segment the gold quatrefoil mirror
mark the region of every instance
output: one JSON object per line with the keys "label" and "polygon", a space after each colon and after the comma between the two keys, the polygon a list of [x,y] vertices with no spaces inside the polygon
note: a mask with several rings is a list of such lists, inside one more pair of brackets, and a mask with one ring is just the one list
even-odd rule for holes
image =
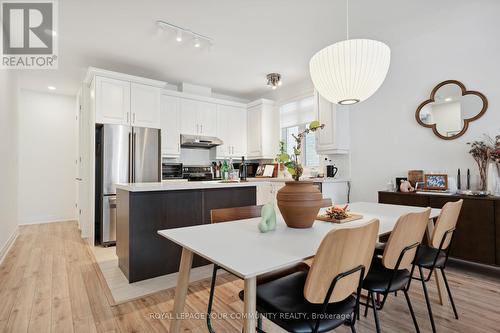
{"label": "gold quatrefoil mirror", "polygon": [[488,100],[482,93],[475,91],[468,91],[465,86],[461,82],[454,80],[448,80],[438,84],[432,91],[429,99],[421,103],[417,109],[415,116],[418,123],[423,126],[432,129],[435,135],[442,139],[447,140],[455,139],[463,135],[467,130],[469,123],[481,117],[486,111],[488,107]]}

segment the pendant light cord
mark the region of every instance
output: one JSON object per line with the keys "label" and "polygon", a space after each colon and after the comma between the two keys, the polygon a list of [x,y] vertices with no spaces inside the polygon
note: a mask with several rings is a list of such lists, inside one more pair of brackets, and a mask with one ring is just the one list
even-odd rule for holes
{"label": "pendant light cord", "polygon": [[347,36],[346,40],[349,40],[349,0],[346,0],[346,34]]}

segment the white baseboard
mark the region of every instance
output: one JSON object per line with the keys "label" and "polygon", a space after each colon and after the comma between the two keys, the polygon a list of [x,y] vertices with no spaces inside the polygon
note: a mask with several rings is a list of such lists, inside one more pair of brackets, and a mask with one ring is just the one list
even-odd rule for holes
{"label": "white baseboard", "polygon": [[4,260],[10,249],[14,243],[19,233],[18,234],[18,229],[17,226],[15,230],[9,238],[4,246],[0,250],[0,265],[2,264]]}
{"label": "white baseboard", "polygon": [[72,218],[60,219],[52,220],[45,220],[27,221],[20,221],[19,224],[20,226],[27,225],[31,225],[42,224],[51,223],[66,222],[70,222],[77,221],[73,216]]}

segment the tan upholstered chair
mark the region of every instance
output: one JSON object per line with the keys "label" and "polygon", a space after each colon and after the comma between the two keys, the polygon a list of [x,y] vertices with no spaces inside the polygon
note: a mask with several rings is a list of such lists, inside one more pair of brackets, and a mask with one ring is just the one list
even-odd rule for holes
{"label": "tan upholstered chair", "polygon": [[[456,319],[458,319],[458,315],[444,270],[446,266],[453,237],[463,202],[461,199],[455,202],[449,202],[444,205],[438,218],[430,241],[430,246],[421,246],[418,253],[415,263],[419,270],[420,277],[415,279],[420,280],[423,288],[427,306],[433,332],[436,332],[431,306],[426,284],[430,279],[435,269],[441,271],[454,313]],[[428,276],[424,278],[423,268],[429,270]]]}
{"label": "tan upholstered chair", "polygon": [[[414,269],[414,260],[426,229],[430,215],[430,207],[421,213],[411,213],[401,216],[398,220],[392,232],[384,249],[382,256],[374,256],[370,270],[363,284],[363,289],[368,290],[368,298],[365,305],[365,317],[369,306],[373,308],[375,321],[377,332],[380,332],[380,326],[377,311],[382,310],[389,293],[396,292],[400,290],[404,293],[416,330],[419,331],[418,324],[407,292],[410,285],[411,279]],[[378,306],[375,301],[375,294],[380,294],[384,297]]]}
{"label": "tan upholstered chair", "polygon": [[379,221],[375,219],[360,226],[335,229],[329,232],[323,239],[317,251],[314,262],[308,271],[299,271],[257,286],[257,312],[289,332],[325,332],[330,331],[344,324],[348,324],[355,333],[356,315],[358,311],[362,280],[369,268],[377,237],[379,225]]}

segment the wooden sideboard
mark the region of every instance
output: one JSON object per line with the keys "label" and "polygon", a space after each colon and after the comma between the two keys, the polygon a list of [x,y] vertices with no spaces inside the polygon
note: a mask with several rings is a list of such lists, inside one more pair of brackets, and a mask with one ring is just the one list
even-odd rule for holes
{"label": "wooden sideboard", "polygon": [[475,197],[460,195],[451,195],[425,194],[379,191],[378,198],[379,203],[406,205],[437,208],[441,208],[446,202],[464,199],[451,250],[450,256],[454,258],[470,261],[483,264],[500,266],[500,198],[496,197]]}

